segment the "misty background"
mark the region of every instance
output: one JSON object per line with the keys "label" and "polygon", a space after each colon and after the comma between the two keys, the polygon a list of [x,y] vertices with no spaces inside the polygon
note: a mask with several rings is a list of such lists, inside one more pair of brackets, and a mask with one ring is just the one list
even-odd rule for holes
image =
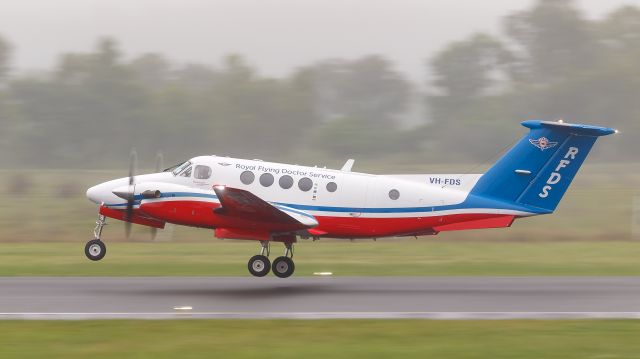
{"label": "misty background", "polygon": [[640,80],[640,3],[636,1],[557,0],[468,2],[409,1],[196,1],[91,1],[69,0],[44,3],[29,0],[2,4],[0,17],[0,163],[3,168],[96,168],[125,166],[131,147],[136,147],[143,160],[151,161],[160,150],[170,163],[204,153],[338,166],[347,157],[405,163],[482,162],[511,144],[524,131],[517,123],[530,118],[552,119],[607,125],[621,129],[623,136],[596,147],[596,160],[634,161],[637,150]]}
{"label": "misty background", "polygon": [[[137,148],[139,173],[153,171],[158,151],[163,154],[165,167],[200,154],[213,154],[339,168],[347,158],[356,158],[355,171],[378,173],[481,173],[526,131],[518,123],[530,119],[559,120],[618,127],[622,134],[601,139],[555,215],[519,221],[510,231],[469,231],[447,234],[442,238],[571,239],[640,239],[640,165],[636,157],[640,150],[640,0],[614,1],[591,0],[401,1],[190,0],[186,1],[63,0],[52,2],[28,0],[17,2],[0,1],[0,241],[77,241],[89,237],[97,208],[84,197],[86,187],[127,174],[130,150]],[[164,238],[208,238],[212,235],[181,227],[170,227]],[[109,236],[124,239],[124,231],[111,228]],[[150,238],[144,228],[136,228],[143,238]]]}

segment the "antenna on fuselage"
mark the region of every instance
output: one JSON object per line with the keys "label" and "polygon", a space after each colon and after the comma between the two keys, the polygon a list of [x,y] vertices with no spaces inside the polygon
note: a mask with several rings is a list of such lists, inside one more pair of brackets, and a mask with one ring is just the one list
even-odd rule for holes
{"label": "antenna on fuselage", "polygon": [[355,160],[353,159],[348,159],[343,166],[342,165],[341,171],[346,172],[351,172],[353,166],[355,162]]}

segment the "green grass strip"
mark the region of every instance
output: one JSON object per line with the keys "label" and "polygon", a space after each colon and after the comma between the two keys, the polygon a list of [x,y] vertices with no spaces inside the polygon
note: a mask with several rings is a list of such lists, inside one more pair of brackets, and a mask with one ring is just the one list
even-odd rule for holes
{"label": "green grass strip", "polygon": [[[387,276],[510,275],[543,275],[611,276],[640,275],[640,242],[626,241],[545,241],[537,242],[515,241],[486,241],[386,240],[388,241],[324,242],[303,241],[295,247],[296,276],[309,276],[316,272],[331,272],[338,276]],[[72,243],[0,243],[0,276],[247,276],[246,261],[258,251],[258,245],[251,241],[227,241],[213,240],[208,243],[108,243],[107,255],[101,262],[91,262],[84,256],[84,242]],[[274,244],[272,248],[272,259],[281,254],[282,246]]]}
{"label": "green grass strip", "polygon": [[0,321],[0,358],[120,358],[280,358],[329,358],[333,359],[348,358],[520,358],[563,358],[640,358],[640,321],[624,320],[433,321],[425,320],[321,320],[317,321],[275,320],[196,320],[174,321],[131,321],[108,320],[100,321]]}

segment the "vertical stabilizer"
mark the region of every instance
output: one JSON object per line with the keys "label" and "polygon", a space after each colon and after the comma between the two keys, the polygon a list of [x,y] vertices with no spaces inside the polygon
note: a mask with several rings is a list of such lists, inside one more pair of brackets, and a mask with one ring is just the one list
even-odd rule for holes
{"label": "vertical stabilizer", "polygon": [[616,133],[615,129],[588,125],[533,120],[521,123],[531,131],[526,135],[482,176],[471,192],[472,195],[488,198],[505,202],[531,206],[539,208],[544,212],[554,211],[598,137]]}

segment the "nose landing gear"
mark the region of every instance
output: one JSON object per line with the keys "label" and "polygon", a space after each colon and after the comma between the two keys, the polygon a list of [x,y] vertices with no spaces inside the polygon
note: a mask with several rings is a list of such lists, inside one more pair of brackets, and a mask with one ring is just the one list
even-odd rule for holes
{"label": "nose landing gear", "polygon": [[89,260],[98,261],[102,259],[106,254],[106,245],[100,240],[103,228],[107,224],[105,215],[99,215],[96,222],[96,226],[94,230],[94,239],[87,242],[85,246],[85,254]]}

